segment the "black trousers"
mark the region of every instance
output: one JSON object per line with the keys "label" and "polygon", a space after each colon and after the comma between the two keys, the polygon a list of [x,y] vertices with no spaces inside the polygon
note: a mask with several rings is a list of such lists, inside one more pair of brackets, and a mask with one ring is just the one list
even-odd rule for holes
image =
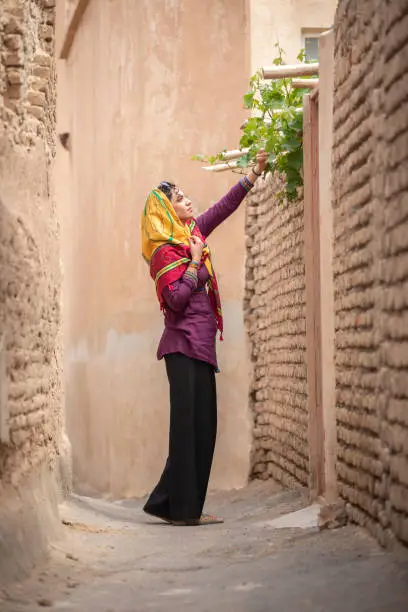
{"label": "black trousers", "polygon": [[170,388],[170,430],[169,455],[162,475],[144,507],[144,511],[166,519],[177,520],[200,519],[205,500],[213,457],[217,427],[217,408],[215,374],[213,366],[205,362],[190,358],[180,353],[175,353],[165,356],[166,367]]}

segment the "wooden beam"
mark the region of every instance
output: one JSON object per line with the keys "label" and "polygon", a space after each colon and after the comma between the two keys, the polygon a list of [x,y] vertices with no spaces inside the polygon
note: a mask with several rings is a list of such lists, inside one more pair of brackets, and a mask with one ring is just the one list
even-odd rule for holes
{"label": "wooden beam", "polygon": [[245,155],[250,150],[247,148],[240,150],[239,149],[227,151],[223,154],[225,162],[226,161],[237,159],[243,155]]}
{"label": "wooden beam", "polygon": [[217,164],[205,166],[203,168],[204,170],[212,172],[222,172],[227,171],[233,169],[237,167],[237,162],[231,161],[230,163],[226,164]]}
{"label": "wooden beam", "polygon": [[[237,167],[237,163],[232,160],[235,160],[246,154],[250,150],[247,148],[240,150],[238,149],[226,151],[223,155],[224,155],[224,160],[229,163],[222,163],[205,166],[203,168],[204,170],[214,172],[221,172],[233,169]],[[252,161],[249,165],[253,165]]]}
{"label": "wooden beam", "polygon": [[270,79],[268,80],[288,78],[319,75],[319,63],[311,63],[309,64],[284,65],[280,66],[266,67],[261,68],[263,79]]}
{"label": "wooden beam", "polygon": [[320,78],[319,109],[319,218],[320,227],[321,333],[322,400],[324,432],[324,442],[325,488],[324,495],[326,503],[334,503],[338,498],[338,491],[336,467],[337,459],[337,443],[335,361],[335,313],[333,259],[333,237],[332,180],[333,120],[334,73],[334,34],[332,31],[319,37]]}
{"label": "wooden beam", "polygon": [[319,86],[316,87],[310,91],[310,94],[309,94],[312,101],[316,102],[318,105],[319,101]]}
{"label": "wooden beam", "polygon": [[60,59],[67,59],[69,55],[75,36],[85,12],[90,3],[91,0],[78,0],[74,10],[69,24],[66,31],[63,42],[60,54]]}
{"label": "wooden beam", "polygon": [[304,215],[305,292],[306,330],[306,354],[308,393],[309,488],[311,499],[315,500],[324,493],[325,488],[324,453],[324,432],[322,407],[321,352],[320,251],[319,193],[318,110],[316,102],[312,100],[310,95],[305,95],[303,99],[304,104],[303,123]]}
{"label": "wooden beam", "polygon": [[304,89],[313,89],[317,87],[319,83],[319,79],[293,79],[291,84],[293,88]]}

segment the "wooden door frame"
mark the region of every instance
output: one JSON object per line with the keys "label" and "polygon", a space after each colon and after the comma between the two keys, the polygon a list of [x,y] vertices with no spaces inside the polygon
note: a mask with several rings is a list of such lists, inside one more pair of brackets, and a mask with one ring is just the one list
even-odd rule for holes
{"label": "wooden door frame", "polygon": [[319,194],[319,141],[318,108],[318,89],[312,93],[305,95],[303,99],[303,121],[304,217],[305,282],[306,288],[306,350],[308,393],[308,404],[309,422],[308,426],[309,448],[309,488],[311,499],[315,499],[324,494],[325,487],[324,452],[324,433],[322,403],[321,332],[320,255]]}
{"label": "wooden door frame", "polygon": [[333,94],[334,82],[333,31],[319,37],[319,89],[304,96],[304,236],[306,291],[306,353],[308,384],[309,434],[309,486],[311,500],[320,499],[327,503],[334,503],[338,497],[337,477],[336,473],[337,445],[334,346],[335,326],[333,266],[333,224],[331,176],[333,135]]}

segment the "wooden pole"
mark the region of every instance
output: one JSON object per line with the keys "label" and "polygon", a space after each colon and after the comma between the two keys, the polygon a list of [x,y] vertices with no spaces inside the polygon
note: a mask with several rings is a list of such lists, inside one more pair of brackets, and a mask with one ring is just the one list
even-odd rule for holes
{"label": "wooden pole", "polygon": [[325,488],[324,495],[326,503],[334,503],[338,498],[338,490],[336,469],[337,457],[336,389],[335,372],[335,313],[334,290],[333,257],[333,243],[332,176],[333,124],[334,72],[334,35],[332,31],[321,36],[319,40],[319,54],[321,67],[319,93],[319,222],[320,229],[321,329],[322,404],[324,432],[324,480]]}
{"label": "wooden pole", "polygon": [[312,89],[316,88],[319,84],[319,79],[293,79],[291,84],[293,88],[304,89]]}
{"label": "wooden pole", "polygon": [[227,171],[233,169],[237,167],[237,163],[233,161],[229,162],[231,163],[225,164],[217,164],[206,166],[203,167],[204,170],[212,172],[222,172]]}
{"label": "wooden pole", "polygon": [[[204,170],[214,172],[221,172],[233,169],[237,167],[237,163],[232,160],[235,160],[246,154],[250,150],[247,148],[240,150],[241,149],[230,150],[223,152],[224,160],[229,163],[222,163],[205,166],[203,168]],[[250,166],[254,164],[251,161],[249,165]]]}
{"label": "wooden pole", "polygon": [[262,68],[262,75],[263,79],[270,79],[268,80],[288,78],[319,75],[319,63],[311,63],[307,64],[285,65],[281,66],[265,67]]}
{"label": "wooden pole", "polygon": [[317,103],[311,99],[311,95],[305,95],[303,99],[304,105],[303,123],[304,181],[304,237],[305,271],[306,350],[308,390],[309,469],[309,488],[311,499],[315,500],[324,493],[325,488],[324,477],[324,456],[322,400],[321,361],[320,258],[319,195],[318,124]]}
{"label": "wooden pole", "polygon": [[240,150],[239,149],[227,151],[223,154],[224,160],[227,161],[237,159],[243,155],[245,155],[250,150],[247,148]]}

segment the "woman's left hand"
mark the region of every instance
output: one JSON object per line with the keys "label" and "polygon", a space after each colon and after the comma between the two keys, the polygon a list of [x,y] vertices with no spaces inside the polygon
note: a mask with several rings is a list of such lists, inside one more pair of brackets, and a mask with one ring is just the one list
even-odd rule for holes
{"label": "woman's left hand", "polygon": [[256,157],[256,164],[255,169],[258,174],[263,173],[266,167],[269,155],[264,149],[260,149],[257,154]]}

